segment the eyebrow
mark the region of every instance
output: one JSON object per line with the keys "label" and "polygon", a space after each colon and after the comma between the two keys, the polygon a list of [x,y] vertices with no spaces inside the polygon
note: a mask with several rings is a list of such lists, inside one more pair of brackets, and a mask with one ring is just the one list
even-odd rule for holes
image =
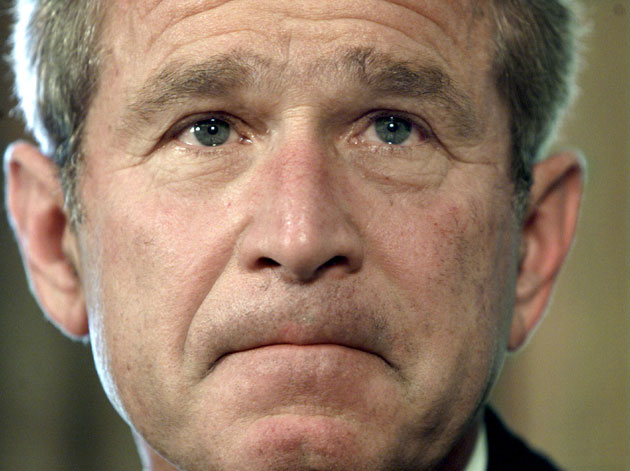
{"label": "eyebrow", "polygon": [[170,63],[153,76],[136,91],[131,92],[131,99],[126,108],[123,123],[132,124],[137,120],[148,123],[152,122],[153,116],[172,108],[184,104],[190,100],[207,97],[224,97],[240,89],[251,86],[257,73],[269,67],[267,62],[258,55],[235,53],[214,56],[203,62],[190,65],[178,62]]}
{"label": "eyebrow", "polygon": [[[444,110],[449,125],[461,137],[466,139],[478,135],[479,127],[472,100],[460,89],[456,87],[448,73],[438,66],[424,63],[397,59],[370,48],[341,49],[325,60],[317,61],[307,68],[307,76],[314,76],[324,71],[341,74],[344,81],[358,83],[364,95],[421,99],[432,103]],[[284,67],[259,55],[238,51],[211,57],[207,60],[197,64],[171,63],[166,66],[135,91],[131,93],[131,99],[124,112],[123,123],[127,129],[137,126],[138,122],[150,125],[156,115],[185,104],[193,100],[207,98],[229,98],[241,90],[265,84],[265,79],[274,80],[273,72],[277,72],[281,81]]]}

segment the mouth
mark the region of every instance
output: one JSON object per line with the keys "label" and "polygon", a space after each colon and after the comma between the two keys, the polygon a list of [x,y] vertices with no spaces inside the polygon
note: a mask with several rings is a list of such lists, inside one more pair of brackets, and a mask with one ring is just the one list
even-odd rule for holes
{"label": "mouth", "polygon": [[[260,307],[249,309],[240,305],[237,312],[229,311],[211,319],[203,316],[199,319],[211,321],[191,328],[187,343],[188,357],[192,360],[197,377],[204,377],[216,370],[219,365],[227,364],[236,366],[237,361],[247,361],[250,368],[259,360],[271,361],[280,360],[279,356],[274,359],[272,355],[282,355],[286,352],[293,352],[305,361],[314,361],[318,355],[323,362],[355,360],[361,362],[371,362],[376,368],[380,364],[389,371],[402,374],[396,353],[396,337],[391,330],[390,321],[379,314],[378,306],[367,308],[363,306],[345,305],[343,300],[332,305],[331,300],[323,300],[316,305],[311,301],[298,306],[295,300],[290,304],[277,307]],[[281,359],[295,365],[296,361],[288,354]],[[346,364],[349,369],[353,364]]]}
{"label": "mouth", "polygon": [[258,354],[269,354],[273,352],[277,353],[281,352],[293,355],[307,352],[320,354],[327,353],[335,354],[344,353],[356,353],[368,355],[377,359],[384,363],[387,367],[397,370],[396,366],[391,363],[384,355],[374,349],[366,347],[363,343],[344,340],[331,341],[331,339],[313,338],[309,340],[303,338],[298,341],[295,339],[285,339],[274,341],[256,343],[225,352],[218,356],[216,360],[210,364],[206,374],[211,373],[224,361],[229,357],[236,355],[247,354],[253,355]]}

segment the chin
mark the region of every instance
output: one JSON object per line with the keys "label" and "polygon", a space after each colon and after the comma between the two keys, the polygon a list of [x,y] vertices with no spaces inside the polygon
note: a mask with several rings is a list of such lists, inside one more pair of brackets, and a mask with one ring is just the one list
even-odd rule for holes
{"label": "chin", "polygon": [[250,464],[256,463],[259,467],[247,469],[292,470],[329,470],[358,469],[373,469],[356,461],[365,455],[365,447],[367,440],[359,435],[361,431],[360,425],[341,418],[318,415],[308,415],[291,413],[271,416],[258,419],[248,430],[243,444],[244,456]]}
{"label": "chin", "polygon": [[[205,443],[198,441],[187,449],[179,448],[177,456],[170,456],[171,462],[176,464],[181,471],[402,471],[415,471],[431,469],[437,460],[423,453],[417,441],[401,439],[395,432],[372,429],[364,424],[341,417],[300,413],[287,413],[262,417],[247,425],[242,424],[237,435],[225,436],[219,435]],[[435,452],[435,447],[430,451]]]}

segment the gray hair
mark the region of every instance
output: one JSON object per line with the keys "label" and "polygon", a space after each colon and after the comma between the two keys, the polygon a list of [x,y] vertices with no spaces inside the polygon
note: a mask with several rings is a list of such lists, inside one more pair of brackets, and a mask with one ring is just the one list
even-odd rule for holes
{"label": "gray hair", "polygon": [[[53,158],[59,168],[62,185],[72,222],[79,222],[81,213],[76,192],[76,183],[81,152],[81,137],[90,102],[98,85],[100,46],[99,35],[103,19],[98,0],[18,0],[15,10],[16,24],[13,36],[13,66],[15,73],[16,92],[25,121],[46,154]],[[543,151],[569,102],[574,85],[577,39],[576,5],[573,0],[490,0],[490,9],[495,25],[495,49],[494,72],[497,86],[511,113],[512,175],[515,186],[514,204],[519,215],[524,208],[532,178],[531,171],[533,164]]]}
{"label": "gray hair", "polygon": [[27,126],[38,142],[43,152],[54,160],[59,170],[66,206],[69,211],[72,224],[79,222],[81,212],[76,190],[77,176],[81,152],[81,138],[89,106],[98,84],[99,72],[99,33],[102,20],[98,0],[17,0],[14,8],[15,24],[12,39],[12,63],[15,76],[15,92],[19,102],[19,107]]}
{"label": "gray hair", "polygon": [[515,186],[515,207],[520,215],[524,211],[532,179],[532,165],[543,155],[574,95],[580,32],[578,18],[578,6],[574,0],[491,0],[491,8],[495,25],[495,45],[494,72],[498,90],[508,105],[511,115],[512,175]]}

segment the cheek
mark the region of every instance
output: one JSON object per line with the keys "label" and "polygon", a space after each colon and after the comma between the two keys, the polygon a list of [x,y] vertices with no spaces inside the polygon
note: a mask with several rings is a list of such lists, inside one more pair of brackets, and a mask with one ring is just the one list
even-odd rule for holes
{"label": "cheek", "polygon": [[[402,308],[409,315],[400,318],[400,332],[414,332],[400,341],[400,361],[418,385],[416,393],[444,399],[463,393],[461,377],[470,382],[468,390],[480,395],[500,367],[511,316],[516,269],[515,242],[516,229],[510,211],[491,206],[490,202],[461,198],[457,200],[441,196],[420,208],[409,206],[388,212],[377,236],[372,242],[379,249],[374,250]],[[468,401],[477,400],[471,396]]]}
{"label": "cheek", "polygon": [[[83,240],[89,246],[82,252],[92,257],[85,271],[91,279],[87,284],[86,297],[89,310],[90,333],[99,373],[110,398],[119,409],[142,414],[152,409],[160,394],[160,389],[177,388],[182,380],[179,363],[192,318],[230,259],[234,233],[230,224],[230,205],[223,200],[207,199],[194,205],[165,191],[152,191],[149,185],[143,186],[135,178],[133,186],[121,181],[116,186],[117,191],[99,191],[100,198],[93,196],[88,200],[100,202],[98,208],[87,208],[87,232]],[[207,214],[213,214],[222,224],[212,225]],[[124,193],[120,190],[127,187],[135,190]]]}
{"label": "cheek", "polygon": [[[384,222],[379,225],[383,228],[373,239],[375,250],[389,277],[411,297],[418,297],[422,302],[431,301],[431,305],[439,306],[451,302],[458,303],[464,298],[472,305],[480,305],[488,312],[491,297],[501,291],[513,246],[514,229],[509,214],[504,215],[491,211],[472,200],[459,202],[436,199],[428,208],[419,211],[409,207],[388,211]],[[466,302],[459,306],[465,308]]]}

